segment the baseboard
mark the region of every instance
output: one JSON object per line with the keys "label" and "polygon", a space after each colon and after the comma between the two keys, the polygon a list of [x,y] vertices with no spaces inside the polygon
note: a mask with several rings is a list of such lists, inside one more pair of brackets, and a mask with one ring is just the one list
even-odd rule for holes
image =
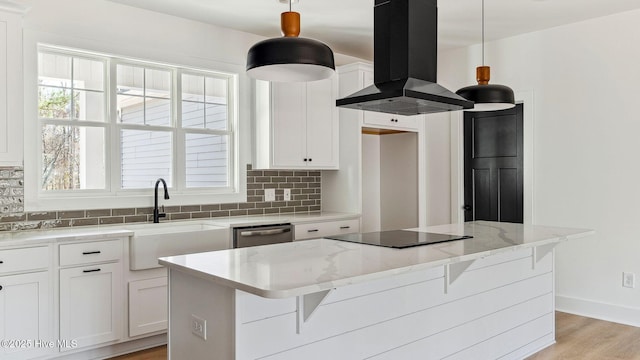
{"label": "baseboard", "polygon": [[638,327],[640,327],[640,308],[630,308],[617,305],[598,302],[577,298],[557,295],[555,303],[557,311],[565,312],[582,316],[618,323]]}

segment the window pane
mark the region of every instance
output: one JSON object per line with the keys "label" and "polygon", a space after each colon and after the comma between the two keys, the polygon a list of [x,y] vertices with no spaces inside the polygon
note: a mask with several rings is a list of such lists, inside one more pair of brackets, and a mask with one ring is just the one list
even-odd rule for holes
{"label": "window pane", "polygon": [[146,96],[155,97],[168,98],[170,97],[171,81],[171,75],[169,71],[158,70],[152,69],[145,69],[145,74]]}
{"label": "window pane", "polygon": [[228,117],[227,102],[227,94],[228,80],[225,79],[184,74],[182,77],[182,100],[182,126],[185,128],[195,128],[217,130],[227,130],[227,121]]}
{"label": "window pane", "polygon": [[189,100],[199,102],[204,102],[204,76],[191,75],[187,74],[182,74],[182,100]]}
{"label": "window pane", "polygon": [[90,60],[91,59],[73,58],[73,80],[74,88],[78,89],[104,91],[104,63],[100,61]]}
{"label": "window pane", "polygon": [[71,56],[43,53],[38,53],[38,68],[39,82],[44,85],[48,85],[70,87],[71,85]]}
{"label": "window pane", "polygon": [[[51,119],[71,119],[97,121],[104,121],[105,115],[104,68],[104,62],[63,55],[40,53],[38,66],[39,72],[39,117]],[[75,89],[87,89],[92,91],[77,90]],[[72,99],[71,93],[75,94]]]}
{"label": "window pane", "polygon": [[105,135],[104,128],[94,127],[44,125],[42,129],[42,190],[49,190],[105,189],[106,174],[105,169]]}
{"label": "window pane", "polygon": [[204,128],[204,120],[205,116],[204,107],[205,109],[204,103],[195,102],[187,101],[182,101],[182,126],[188,128]]}
{"label": "window pane", "polygon": [[228,161],[227,136],[223,136],[203,134],[186,134],[185,145],[186,143],[186,186],[190,188],[197,187],[224,187],[228,186],[228,180],[227,167]]}
{"label": "window pane", "polygon": [[121,186],[123,189],[142,188],[153,188],[155,181],[159,178],[164,178],[169,186],[172,186],[172,133],[160,131],[130,130],[124,129],[121,132],[121,155],[122,159],[121,166]]}
{"label": "window pane", "polygon": [[145,119],[146,119],[145,124],[149,125],[160,126],[171,126],[171,101],[162,99],[154,99],[146,98]]}
{"label": "window pane", "polygon": [[144,98],[140,96],[133,96],[117,95],[117,112],[119,121],[123,123],[132,124],[137,124],[144,125]]}
{"label": "window pane", "polygon": [[117,90],[118,94],[134,95],[138,95],[142,96],[144,93],[144,68],[127,65],[117,65]]}
{"label": "window pane", "polygon": [[227,106],[223,105],[207,103],[205,111],[206,113],[206,129],[227,130]]}
{"label": "window pane", "polygon": [[81,120],[100,121],[104,121],[105,98],[103,92],[87,91],[74,91],[75,97],[75,111],[76,119]]}
{"label": "window pane", "polygon": [[227,79],[224,79],[207,77],[205,86],[206,90],[206,102],[215,103],[226,103],[228,82]]}
{"label": "window pane", "polygon": [[[61,119],[70,119],[72,114],[71,108],[72,106],[72,101],[71,97],[72,89],[56,88],[44,86],[40,86],[38,92],[38,113],[40,118]],[[77,102],[74,104],[77,106]]]}

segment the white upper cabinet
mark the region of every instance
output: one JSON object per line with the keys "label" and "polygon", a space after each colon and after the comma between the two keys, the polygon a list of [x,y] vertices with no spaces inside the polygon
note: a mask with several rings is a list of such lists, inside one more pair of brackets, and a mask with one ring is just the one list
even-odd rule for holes
{"label": "white upper cabinet", "polygon": [[23,162],[23,91],[22,68],[22,18],[21,9],[13,9],[0,0],[0,55],[0,103],[0,166],[21,166]]}
{"label": "white upper cabinet", "polygon": [[[364,126],[371,126],[377,128],[390,128],[394,129],[417,130],[418,128],[418,119],[423,116],[408,116],[374,112],[368,111],[363,111],[364,115],[363,120]],[[363,88],[374,84],[373,74],[373,70],[365,68],[363,71],[363,79],[364,81]]]}
{"label": "white upper cabinet", "polygon": [[329,79],[305,83],[270,83],[257,81],[256,88],[256,149],[254,169],[338,169],[338,118],[335,103],[337,92],[337,75]]}

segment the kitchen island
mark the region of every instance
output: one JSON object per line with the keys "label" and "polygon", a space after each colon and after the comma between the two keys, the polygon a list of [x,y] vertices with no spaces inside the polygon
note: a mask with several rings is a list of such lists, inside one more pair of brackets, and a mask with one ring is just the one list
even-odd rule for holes
{"label": "kitchen island", "polygon": [[555,342],[553,249],[558,242],[587,236],[594,232],[587,230],[488,222],[473,222],[438,226],[411,230],[447,234],[473,236],[473,238],[425,246],[398,249],[323,239],[161,258],[160,263],[169,268],[169,358],[174,359],[368,359],[520,359]]}

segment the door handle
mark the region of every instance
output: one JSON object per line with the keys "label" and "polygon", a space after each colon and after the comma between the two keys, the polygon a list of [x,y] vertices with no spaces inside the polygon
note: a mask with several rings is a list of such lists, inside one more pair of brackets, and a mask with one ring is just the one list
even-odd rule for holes
{"label": "door handle", "polygon": [[463,210],[467,211],[471,211],[473,209],[471,205],[464,205],[463,208]]}
{"label": "door handle", "polygon": [[260,236],[273,235],[285,233],[290,231],[290,229],[273,229],[269,230],[251,231],[246,231],[240,232],[240,236],[246,237],[255,236]]}

